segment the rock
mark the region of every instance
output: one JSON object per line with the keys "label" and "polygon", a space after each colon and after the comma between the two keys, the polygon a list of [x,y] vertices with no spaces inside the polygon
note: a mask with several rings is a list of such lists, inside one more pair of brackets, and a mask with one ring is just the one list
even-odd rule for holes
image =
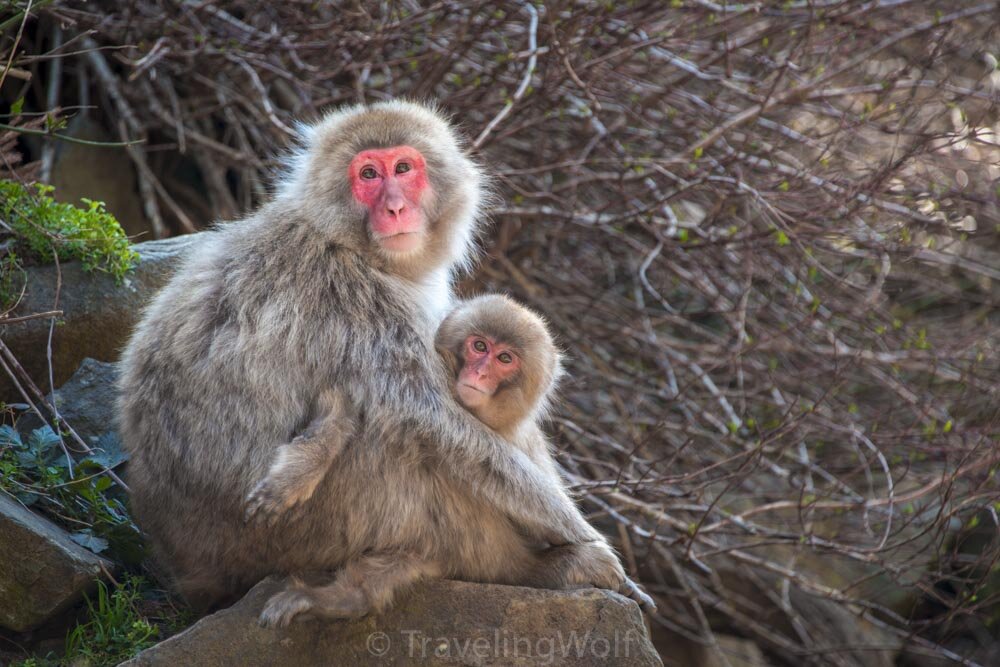
{"label": "rock", "polygon": [[110,570],[110,564],[72,541],[66,532],[51,522],[31,512],[4,494],[0,492],[0,626],[19,632],[32,629],[79,600],[84,592],[92,587],[104,568]]}
{"label": "rock", "polygon": [[[54,400],[60,414],[84,441],[92,447],[106,447],[109,438],[113,438],[116,449],[120,448],[117,433],[117,416],[115,412],[116,403],[118,370],[117,364],[86,358],[72,377],[55,391]],[[23,438],[27,438],[32,431],[45,425],[34,412],[24,412],[17,421],[17,428]],[[48,401],[53,402],[53,394],[48,394]]]}
{"label": "rock", "polygon": [[[60,414],[85,442],[92,446],[96,444],[100,437],[116,430],[116,417],[115,412],[118,369],[115,363],[97,361],[86,357],[72,377],[55,392],[54,400]],[[18,420],[18,429],[24,437],[32,430],[43,425],[41,421],[35,414],[28,412]],[[49,400],[53,401],[53,396],[49,393]]]}
{"label": "rock", "polygon": [[[62,285],[59,307],[65,313],[54,331],[52,346],[53,377],[56,387],[67,381],[85,357],[105,361],[115,361],[148,300],[163,286],[186,249],[199,241],[196,234],[135,245],[141,260],[120,285],[103,273],[85,273],[78,261],[62,265]],[[49,391],[46,351],[49,326],[49,319],[37,319],[0,327],[0,336],[38,386]],[[23,299],[10,316],[15,317],[51,310],[55,301],[56,271],[54,265],[27,268],[27,289]],[[4,372],[0,377],[0,401],[19,403],[24,401]]]}
{"label": "rock", "polygon": [[563,591],[433,580],[383,614],[354,621],[299,621],[284,629],[263,629],[257,623],[258,614],[269,596],[281,587],[276,579],[262,581],[234,606],[206,617],[185,631],[145,651],[125,666],[185,665],[191,667],[223,666],[388,664],[395,665],[569,665],[584,667],[591,665],[641,666],[662,664],[650,642],[637,604],[619,595],[595,589]]}
{"label": "rock", "polygon": [[[904,643],[899,636],[869,619],[862,607],[805,592],[794,584],[789,587],[787,610],[780,602],[783,581],[775,575],[738,568],[720,567],[715,571],[723,588],[722,598],[755,601],[753,621],[769,632],[754,635],[754,643],[780,664],[800,664],[803,656],[788,649],[789,643],[773,640],[782,636],[790,639],[790,645],[804,640],[802,632],[809,637],[809,648],[818,656],[828,656],[831,662],[844,667],[893,667]],[[742,657],[743,662],[733,662],[740,651],[753,651],[745,644],[739,644],[740,640],[733,638],[733,643],[719,645],[732,665],[757,665],[757,652],[747,652]],[[680,665],[715,665],[719,653],[699,647],[699,651]],[[712,629],[732,627],[731,620],[723,613],[705,608]],[[834,571],[838,564],[827,558],[827,568]],[[806,580],[823,580],[803,572],[802,578]],[[801,572],[803,563],[801,559],[795,561],[796,570]],[[657,640],[663,654],[664,640]],[[854,589],[847,589],[849,595],[855,593]],[[744,626],[740,631],[751,631]]]}

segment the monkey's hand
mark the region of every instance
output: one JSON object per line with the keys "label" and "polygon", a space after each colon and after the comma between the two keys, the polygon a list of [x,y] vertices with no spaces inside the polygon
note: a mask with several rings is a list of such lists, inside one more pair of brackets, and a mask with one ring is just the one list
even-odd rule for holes
{"label": "monkey's hand", "polygon": [[326,472],[326,467],[311,468],[310,451],[297,439],[288,444],[279,447],[277,456],[264,478],[258,483],[246,498],[244,519],[248,522],[255,521],[274,526],[278,519],[294,507],[308,500],[313,494],[320,481]]}
{"label": "monkey's hand", "polygon": [[287,486],[275,476],[270,471],[255,487],[246,498],[244,520],[248,522],[257,522],[270,526],[276,523],[281,516],[295,505],[307,499],[306,495],[301,487]]}
{"label": "monkey's hand", "polygon": [[245,503],[245,518],[247,522],[254,520],[271,525],[292,508],[305,502],[311,498],[320,482],[355,430],[358,410],[343,392],[331,389],[323,393],[317,400],[317,415],[303,433],[287,444],[281,445],[268,472],[247,497]]}
{"label": "monkey's hand", "polygon": [[609,544],[603,540],[576,546],[578,556],[566,574],[567,587],[582,586],[591,586],[617,592],[637,602],[642,610],[650,613],[656,610],[656,605],[652,598],[638,587],[626,574],[617,556]]}

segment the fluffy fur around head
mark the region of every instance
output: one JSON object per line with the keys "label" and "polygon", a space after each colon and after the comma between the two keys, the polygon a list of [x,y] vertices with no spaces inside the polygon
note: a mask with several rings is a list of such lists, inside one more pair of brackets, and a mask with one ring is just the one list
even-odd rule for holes
{"label": "fluffy fur around head", "polygon": [[321,224],[339,225],[359,249],[372,249],[372,239],[363,227],[354,223],[366,215],[365,209],[351,198],[348,167],[354,156],[362,150],[407,145],[416,148],[426,160],[432,195],[426,204],[433,242],[425,251],[407,260],[396,270],[407,277],[418,275],[424,267],[445,264],[456,270],[469,270],[477,254],[477,245],[485,217],[482,207],[490,197],[482,168],[464,152],[462,141],[436,108],[397,99],[370,106],[358,105],[332,111],[313,124],[301,124],[298,148],[292,153],[289,170],[278,186],[276,197],[278,203],[309,203],[310,217]]}
{"label": "fluffy fur around head", "polygon": [[521,359],[521,366],[516,380],[500,387],[487,406],[489,415],[484,421],[505,435],[514,435],[518,426],[526,422],[536,423],[545,417],[550,407],[557,384],[563,373],[562,357],[542,317],[506,296],[493,294],[476,297],[459,304],[443,321],[436,334],[435,347],[456,376],[461,366],[464,343],[467,337],[474,334],[502,341],[511,346]]}

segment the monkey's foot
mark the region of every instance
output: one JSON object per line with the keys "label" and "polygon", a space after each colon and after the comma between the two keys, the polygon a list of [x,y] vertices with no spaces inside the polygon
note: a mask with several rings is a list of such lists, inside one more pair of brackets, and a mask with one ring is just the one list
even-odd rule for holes
{"label": "monkey's foot", "polygon": [[287,627],[296,616],[302,615],[332,619],[353,619],[362,617],[370,611],[370,606],[364,593],[359,587],[342,585],[339,581],[327,586],[311,588],[299,583],[293,583],[289,588],[276,594],[269,599],[261,613],[259,620],[260,625],[264,627]]}
{"label": "monkey's foot", "polygon": [[567,572],[566,581],[569,587],[584,586],[591,586],[617,592],[637,602],[642,610],[650,613],[656,610],[655,601],[627,576],[617,556],[608,544],[602,540],[576,546],[576,556],[574,564]]}
{"label": "monkey's foot", "polygon": [[313,607],[313,600],[306,592],[300,589],[292,588],[278,593],[271,597],[266,604],[259,617],[259,624],[263,627],[287,627],[296,616],[310,611]]}

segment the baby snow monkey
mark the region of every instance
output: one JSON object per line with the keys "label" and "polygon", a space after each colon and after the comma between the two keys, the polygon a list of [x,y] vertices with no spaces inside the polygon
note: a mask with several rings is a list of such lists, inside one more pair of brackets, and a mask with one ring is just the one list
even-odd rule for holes
{"label": "baby snow monkey", "polygon": [[447,316],[438,329],[435,345],[454,380],[452,392],[458,402],[481,421],[527,453],[534,462],[558,478],[548,444],[538,425],[549,409],[556,384],[563,371],[561,357],[543,320],[537,315],[509,298],[499,295],[486,295],[464,302]]}

